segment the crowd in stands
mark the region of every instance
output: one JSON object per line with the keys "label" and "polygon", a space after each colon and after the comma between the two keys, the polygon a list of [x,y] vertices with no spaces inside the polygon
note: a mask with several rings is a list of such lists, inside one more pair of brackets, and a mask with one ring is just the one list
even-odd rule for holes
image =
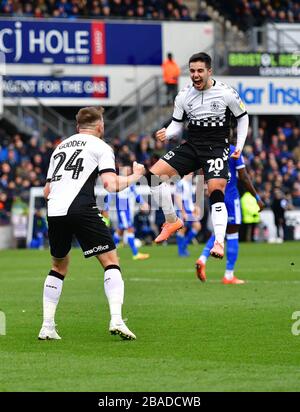
{"label": "crowd in stands", "polygon": [[300,5],[298,1],[284,0],[229,0],[225,2],[220,0],[207,0],[199,9],[198,13],[194,17],[191,13],[188,7],[183,0],[86,0],[35,0],[31,1],[25,0],[0,0],[0,14],[18,17],[28,17],[47,18],[47,17],[76,19],[77,18],[133,18],[155,20],[176,20],[189,21],[195,19],[199,21],[208,21],[210,18],[206,11],[207,4],[211,5],[223,15],[231,20],[233,24],[236,24],[243,30],[269,22],[292,23],[300,22]]}
{"label": "crowd in stands", "polygon": [[300,5],[299,1],[283,0],[227,0],[226,2],[219,0],[209,0],[208,3],[221,13],[231,20],[233,24],[237,24],[241,30],[246,30],[254,26],[260,26],[266,23],[300,23]]}
{"label": "crowd in stands", "polygon": [[166,1],[158,0],[67,0],[36,0],[32,1],[20,0],[1,0],[0,12],[5,15],[21,17],[34,17],[43,18],[47,17],[62,18],[109,18],[113,17],[126,18],[136,18],[156,20],[182,20],[187,21],[191,20],[189,8],[184,4],[184,0],[170,0]]}
{"label": "crowd in stands", "polygon": [[[283,122],[272,127],[274,121],[261,120],[258,136],[254,136],[251,129],[243,152],[252,179],[267,207],[271,206],[275,189],[280,189],[285,195],[290,204],[296,207],[300,207],[300,129],[293,120]],[[28,203],[30,187],[39,187],[44,185],[50,157],[53,150],[60,140],[50,136],[41,139],[38,133],[30,137],[20,134],[8,135],[5,130],[0,129],[0,223],[4,224],[9,222],[11,210],[14,200],[19,199]],[[156,141],[153,136],[132,134],[123,140],[117,136],[110,142],[114,149],[118,166],[129,166],[135,160],[149,167],[153,164],[167,151],[179,143],[173,140],[166,143]]]}
{"label": "crowd in stands", "polygon": [[39,187],[44,185],[47,171],[51,154],[55,145],[55,140],[41,140],[38,133],[30,137],[25,136],[18,133],[12,136],[8,135],[6,131],[1,128],[0,131],[0,224],[9,223],[10,219],[12,206],[14,201],[19,200],[29,203],[29,193],[31,187]]}
{"label": "crowd in stands", "polygon": [[300,128],[292,121],[286,121],[275,127],[270,125],[274,123],[263,120],[260,123],[258,136],[254,136],[251,132],[244,149],[244,154],[247,161],[249,171],[253,181],[267,206],[271,206],[275,189],[280,189],[285,195],[292,205],[300,207]]}

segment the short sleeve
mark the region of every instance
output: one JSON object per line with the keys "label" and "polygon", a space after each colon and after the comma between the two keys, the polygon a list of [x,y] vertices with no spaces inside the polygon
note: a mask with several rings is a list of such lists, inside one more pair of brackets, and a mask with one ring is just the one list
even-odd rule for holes
{"label": "short sleeve", "polygon": [[237,91],[230,87],[226,92],[225,95],[225,101],[230,110],[236,118],[242,117],[243,115],[247,114],[246,108]]}
{"label": "short sleeve", "polygon": [[107,145],[105,145],[105,146],[101,148],[101,151],[98,157],[98,168],[99,174],[105,173],[108,172],[112,172],[116,173],[115,160],[114,152],[113,151],[111,147]]}
{"label": "short sleeve", "polygon": [[184,120],[184,111],[182,98],[182,94],[181,93],[177,95],[175,99],[173,115],[172,119],[175,121],[179,122],[183,122]]}

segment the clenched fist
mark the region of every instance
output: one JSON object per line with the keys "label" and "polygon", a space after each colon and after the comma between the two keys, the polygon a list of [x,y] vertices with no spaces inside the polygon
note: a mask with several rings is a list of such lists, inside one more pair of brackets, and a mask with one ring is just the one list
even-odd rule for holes
{"label": "clenched fist", "polygon": [[166,140],[166,128],[163,128],[159,130],[156,133],[156,138],[162,142]]}
{"label": "clenched fist", "polygon": [[136,175],[142,176],[145,172],[145,169],[144,165],[140,164],[135,161],[133,163],[133,174]]}

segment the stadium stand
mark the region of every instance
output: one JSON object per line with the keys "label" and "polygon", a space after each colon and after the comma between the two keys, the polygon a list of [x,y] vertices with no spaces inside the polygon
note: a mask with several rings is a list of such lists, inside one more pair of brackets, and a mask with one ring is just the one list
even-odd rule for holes
{"label": "stadium stand", "polygon": [[272,22],[273,23],[295,23],[300,22],[300,5],[298,1],[294,1],[286,0],[282,1],[276,0],[261,0],[263,1],[255,0],[251,1],[245,0],[229,0],[225,2],[217,0],[208,0],[206,3],[212,6],[216,10],[217,10],[234,24],[238,25],[241,30],[245,31],[254,26],[260,26],[266,23]]}
{"label": "stadium stand", "polygon": [[32,2],[17,0],[1,0],[0,11],[2,15],[21,17],[34,17],[43,18],[48,17],[77,19],[75,18],[116,18],[114,17],[159,20],[180,20],[187,21],[192,20],[188,6],[181,0],[171,0],[166,2],[159,0],[74,0],[70,1],[66,0],[37,0]]}
{"label": "stadium stand", "polygon": [[285,1],[271,0],[255,1],[241,0],[237,1],[231,0],[224,2],[217,0],[209,0],[203,3],[194,17],[189,8],[183,0],[172,0],[168,1],[154,0],[73,0],[70,2],[66,0],[36,0],[32,2],[19,0],[2,0],[0,4],[0,13],[7,16],[44,18],[48,17],[77,19],[78,18],[133,18],[155,20],[178,20],[189,21],[195,19],[199,21],[208,21],[212,19],[206,10],[206,6],[210,5],[217,11],[238,26],[241,30],[246,30],[254,26],[259,26],[267,22],[282,23],[295,23],[300,21],[300,7],[299,2],[286,0]]}
{"label": "stadium stand", "polygon": [[[184,0],[171,1],[151,0],[36,0],[32,2],[20,0],[0,0],[0,13],[4,16],[45,18],[49,17],[74,19],[79,18],[127,18],[155,20],[177,20],[188,21],[194,19],[201,21],[209,21],[213,16],[207,11],[209,5],[220,14],[244,31],[253,26],[260,26],[267,22],[300,22],[300,2],[271,0],[253,1],[244,0],[223,2],[216,0],[200,1],[198,11],[194,16]],[[300,126],[297,118],[273,119],[260,117],[258,135],[254,135],[251,129],[244,150],[244,154],[250,175],[267,207],[271,207],[274,197],[274,190],[280,188],[285,194],[288,201],[295,207],[300,207]],[[61,138],[46,132],[41,136],[37,132],[30,136],[13,131],[0,124],[0,226],[10,223],[13,205],[18,199],[28,204],[30,187],[43,187],[51,153]],[[127,136],[115,136],[111,142],[116,155],[117,164],[126,166],[136,160],[149,167],[159,159],[161,155],[176,145],[177,141],[165,143],[157,142],[152,135],[139,135],[132,133]],[[23,119],[30,123],[31,119]]]}
{"label": "stadium stand", "polygon": [[[274,196],[274,190],[280,188],[295,207],[300,206],[300,128],[296,121],[292,118],[288,120],[279,121],[275,124],[265,119],[260,119],[259,136],[254,136],[250,127],[248,138],[244,150],[244,154],[250,175],[266,205],[270,206]],[[55,147],[61,140],[55,136],[42,139],[36,135],[28,136],[17,133],[9,135],[3,127],[0,131],[0,224],[5,224],[9,222],[11,209],[15,200],[19,198],[28,203],[30,187],[39,187],[45,184],[46,173],[50,156]],[[126,139],[116,137],[112,140],[111,144],[115,152],[118,166],[125,166],[131,164],[135,160],[144,163],[148,168],[165,152],[179,143],[173,140],[167,143],[156,142],[153,136],[145,135],[130,134]]]}

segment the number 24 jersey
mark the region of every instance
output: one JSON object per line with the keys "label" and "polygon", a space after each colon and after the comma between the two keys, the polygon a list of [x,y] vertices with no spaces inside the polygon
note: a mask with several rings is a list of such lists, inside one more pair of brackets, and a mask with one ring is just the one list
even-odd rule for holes
{"label": "number 24 jersey", "polygon": [[81,213],[96,206],[96,200],[94,191],[95,185],[98,175],[107,172],[115,172],[115,158],[112,148],[102,140],[96,136],[85,134],[75,134],[59,144],[52,154],[47,175],[47,182],[50,182],[50,193],[48,197],[48,216],[64,216],[70,214]]}

